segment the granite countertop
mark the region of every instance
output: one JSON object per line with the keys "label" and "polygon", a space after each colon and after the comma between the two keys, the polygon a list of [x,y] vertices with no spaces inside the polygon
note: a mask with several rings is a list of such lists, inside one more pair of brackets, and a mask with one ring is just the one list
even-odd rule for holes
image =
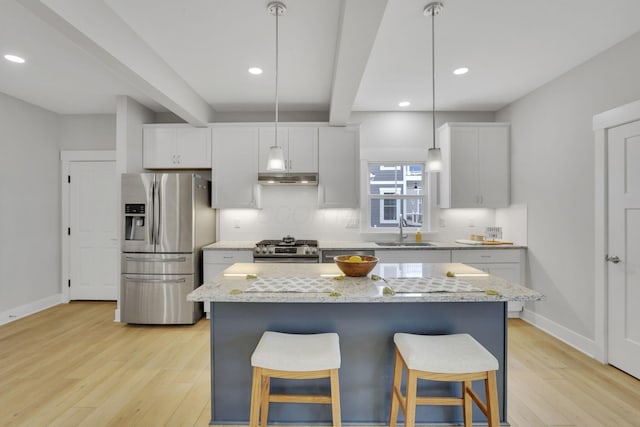
{"label": "granite countertop", "polygon": [[[446,250],[469,249],[526,249],[528,246],[520,245],[469,245],[451,242],[431,242],[434,246],[399,246],[391,245],[387,246],[381,245],[371,241],[366,242],[348,241],[327,241],[319,240],[318,245],[319,249],[324,250],[384,250],[388,249],[399,250]],[[203,247],[204,250],[254,250],[256,241],[220,241]],[[412,243],[409,239],[407,243]]]}
{"label": "granite countertop", "polygon": [[[368,277],[345,277],[341,281],[333,278],[342,275],[336,264],[236,263],[215,277],[213,281],[204,284],[189,294],[188,301],[230,302],[319,303],[375,303],[398,302],[485,302],[508,301],[530,301],[544,299],[542,294],[460,263],[424,264],[415,263],[395,264],[378,264]],[[403,278],[403,282],[411,283],[409,276],[417,281],[421,278],[444,278],[448,271],[459,274],[477,274],[478,276],[456,277],[461,281],[480,290],[472,292],[437,292],[384,294],[383,290],[396,278]],[[309,286],[309,281],[332,289],[324,292],[244,292],[251,286],[256,284],[258,280],[270,278],[284,280],[293,285]],[[497,291],[498,295],[486,294],[487,290]],[[372,280],[371,275],[381,276],[381,280]],[[255,275],[255,278],[247,278],[247,275]]]}

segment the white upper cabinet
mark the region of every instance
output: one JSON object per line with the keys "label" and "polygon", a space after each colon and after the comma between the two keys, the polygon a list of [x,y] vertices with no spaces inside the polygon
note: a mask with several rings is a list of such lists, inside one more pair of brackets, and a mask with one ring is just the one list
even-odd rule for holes
{"label": "white upper cabinet", "polygon": [[349,127],[319,127],[319,184],[318,188],[319,208],[359,208],[359,171],[359,134],[357,128]]}
{"label": "white upper cabinet", "polygon": [[260,189],[257,183],[258,175],[258,157],[259,129],[255,127],[240,126],[236,127],[212,127],[212,208],[260,208]]}
{"label": "white upper cabinet", "polygon": [[[278,145],[283,147],[285,160],[286,172],[295,173],[318,173],[318,127],[314,126],[302,126],[294,127],[278,126]],[[260,147],[259,172],[264,173],[271,172],[266,169],[269,150],[275,143],[275,127],[260,127],[259,134]]]}
{"label": "white upper cabinet", "polygon": [[184,126],[149,126],[143,128],[143,167],[147,169],[198,169],[211,167],[211,134],[209,128],[196,128]]}
{"label": "white upper cabinet", "polygon": [[440,173],[440,208],[499,208],[509,206],[510,196],[509,151],[509,123],[447,123],[439,128],[439,145],[442,151],[443,163],[443,169]]}

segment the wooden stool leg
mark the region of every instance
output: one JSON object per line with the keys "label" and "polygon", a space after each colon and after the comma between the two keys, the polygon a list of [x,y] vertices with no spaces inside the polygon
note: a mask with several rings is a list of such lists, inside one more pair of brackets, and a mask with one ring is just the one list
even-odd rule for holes
{"label": "wooden stool leg", "polygon": [[270,376],[262,376],[261,405],[261,411],[260,415],[261,423],[261,427],[267,427],[269,409],[270,389]]}
{"label": "wooden stool leg", "polygon": [[488,418],[488,423],[489,427],[499,427],[499,407],[496,376],[496,370],[487,372],[488,377],[485,381],[486,404],[488,412],[487,416]]}
{"label": "wooden stool leg", "polygon": [[338,369],[332,369],[330,372],[331,398],[333,427],[341,427],[341,414],[340,399],[339,382]]}
{"label": "wooden stool leg", "polygon": [[468,390],[472,388],[472,381],[465,381],[462,383],[463,393],[463,409],[464,423],[464,427],[472,427],[472,416],[473,402],[470,394]]}
{"label": "wooden stool leg", "polygon": [[392,386],[391,391],[391,404],[389,426],[392,427],[396,427],[398,415],[399,403],[399,399],[397,393],[401,392],[400,391],[402,376],[402,362],[399,354],[397,349],[395,350],[394,367],[394,373]]}
{"label": "wooden stool leg", "polygon": [[409,369],[407,374],[406,391],[406,404],[405,423],[405,427],[415,427],[416,410],[417,402],[417,376],[415,372]]}
{"label": "wooden stool leg", "polygon": [[250,419],[249,427],[258,427],[258,420],[261,403],[261,388],[262,368],[253,367],[252,392],[251,396]]}

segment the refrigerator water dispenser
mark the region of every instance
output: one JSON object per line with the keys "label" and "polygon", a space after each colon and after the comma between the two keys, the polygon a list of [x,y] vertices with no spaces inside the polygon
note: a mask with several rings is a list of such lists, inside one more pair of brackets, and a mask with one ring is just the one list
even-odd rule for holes
{"label": "refrigerator water dispenser", "polygon": [[125,240],[145,240],[145,204],[125,204]]}

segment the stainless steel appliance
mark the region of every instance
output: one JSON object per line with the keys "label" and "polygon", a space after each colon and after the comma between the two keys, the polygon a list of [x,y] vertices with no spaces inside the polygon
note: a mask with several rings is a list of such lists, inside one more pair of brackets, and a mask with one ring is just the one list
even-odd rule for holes
{"label": "stainless steel appliance", "polygon": [[143,173],[143,174],[122,174],[122,240],[120,309],[122,322],[140,324],[192,324],[202,316],[202,305],[186,301],[186,295],[202,283],[202,247],[215,241],[215,211],[210,208],[210,182],[192,173]]}
{"label": "stainless steel appliance", "polygon": [[353,250],[342,249],[338,250],[322,250],[322,263],[334,263],[334,256],[347,255],[362,255],[375,256],[375,250]]}
{"label": "stainless steel appliance", "polygon": [[289,235],[279,240],[263,240],[257,243],[253,254],[254,262],[268,262],[291,263],[319,263],[319,253],[317,240],[297,240]]}

